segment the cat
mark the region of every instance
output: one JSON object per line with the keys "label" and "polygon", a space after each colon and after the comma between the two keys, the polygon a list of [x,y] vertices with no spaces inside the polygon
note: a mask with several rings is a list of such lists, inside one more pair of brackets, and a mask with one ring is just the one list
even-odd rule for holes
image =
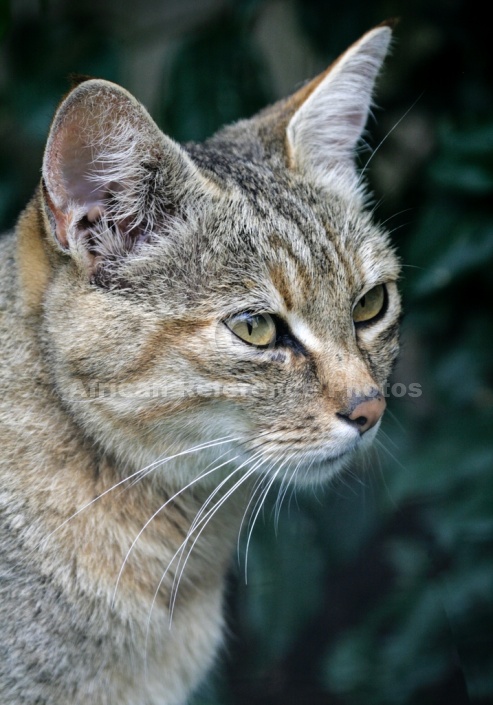
{"label": "cat", "polygon": [[321,75],[252,118],[226,127],[202,144],[179,145],[159,130],[142,105],[123,88],[101,79],[82,80],[57,108],[46,144],[40,185],[13,232],[1,239],[1,299],[0,632],[0,701],[12,705],[184,705],[210,669],[223,642],[223,591],[232,550],[247,515],[257,514],[271,486],[324,484],[374,439],[386,404],[382,390],[398,354],[399,261],[383,228],[373,223],[364,186],[353,159],[371,107],[374,84],[388,50],[392,31],[389,23],[367,32]]}

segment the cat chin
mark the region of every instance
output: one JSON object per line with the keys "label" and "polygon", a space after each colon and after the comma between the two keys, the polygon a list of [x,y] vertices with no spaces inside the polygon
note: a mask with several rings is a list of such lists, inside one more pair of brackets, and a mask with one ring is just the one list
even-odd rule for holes
{"label": "cat chin", "polygon": [[289,465],[279,471],[274,470],[259,472],[273,479],[277,471],[276,481],[284,485],[287,483],[301,487],[311,488],[315,486],[325,485],[333,478],[349,466],[355,449],[351,448],[341,452],[326,453],[320,450],[306,451],[297,459],[293,458]]}
{"label": "cat chin", "polygon": [[309,463],[305,467],[301,468],[299,473],[293,479],[293,483],[299,487],[303,487],[310,488],[314,486],[326,485],[331,480],[346,469],[350,463],[350,460],[353,453],[350,451],[339,456]]}

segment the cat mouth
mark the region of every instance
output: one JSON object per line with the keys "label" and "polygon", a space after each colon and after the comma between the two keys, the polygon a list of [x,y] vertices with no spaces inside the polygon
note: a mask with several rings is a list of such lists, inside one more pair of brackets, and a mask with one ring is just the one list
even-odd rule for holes
{"label": "cat mouth", "polygon": [[339,447],[335,447],[320,446],[306,450],[300,454],[300,457],[306,457],[306,465],[328,465],[339,462],[344,459],[348,459],[354,452],[358,450],[360,443],[359,439],[355,439],[350,442],[342,443],[338,444]]}
{"label": "cat mouth", "polygon": [[312,468],[322,469],[325,468],[330,469],[337,465],[340,465],[348,460],[352,455],[355,449],[353,448],[348,450],[340,452],[336,454],[328,454],[324,456],[314,458],[308,461],[305,465],[307,469]]}
{"label": "cat mouth", "polygon": [[285,465],[282,474],[289,478],[294,484],[303,485],[309,485],[322,483],[335,476],[346,468],[357,448],[357,444],[346,449],[337,452],[319,449],[300,452],[297,458],[291,457],[290,462]]}

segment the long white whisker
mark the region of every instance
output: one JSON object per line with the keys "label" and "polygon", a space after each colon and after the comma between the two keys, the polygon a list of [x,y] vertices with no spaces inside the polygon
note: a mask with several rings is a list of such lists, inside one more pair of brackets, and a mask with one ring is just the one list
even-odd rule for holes
{"label": "long white whisker", "polygon": [[150,623],[150,617],[161,586],[168,571],[175,560],[183,550],[190,538],[192,530],[194,530],[200,522],[198,522],[198,517],[202,515],[206,506],[210,503],[211,500],[230,479],[235,474],[243,468],[252,459],[247,459],[236,468],[225,478],[221,482],[207,498],[196,516],[190,527],[184,540],[180,545],[175,553],[169,562],[167,567],[163,573],[159,582],[152,601],[149,615],[148,626]]}
{"label": "long white whisker", "polygon": [[[185,538],[172,557],[162,574],[154,594],[149,610],[147,623],[144,656],[145,667],[147,668],[147,659],[148,643],[153,610],[161,587],[167,574],[177,557],[181,555],[190,538],[191,534],[189,529]],[[237,481],[231,490],[233,491],[249,477],[251,473],[249,470],[239,481]],[[196,529],[200,523],[205,522],[204,529],[210,512],[222,504],[221,499],[205,516],[195,527]],[[221,485],[228,481],[240,468],[240,466],[234,470],[222,481]],[[225,502],[232,492],[228,492],[227,496],[223,497]],[[171,593],[172,596],[176,577],[176,572]],[[170,610],[170,620],[169,624],[171,629],[171,612]],[[210,495],[206,501],[206,503],[210,501]],[[247,460],[242,465],[246,464]]]}
{"label": "long white whisker", "polygon": [[126,564],[132,551],[140,537],[147,527],[154,519],[167,505],[173,501],[183,492],[207,476],[235,460],[239,456],[234,456],[233,458],[229,459],[207,471],[199,475],[178,491],[156,510],[152,516],[147,520],[138,533],[127,552],[118,574],[111,602],[111,606],[113,606],[115,601],[118,586]]}
{"label": "long white whisker", "polygon": [[[209,516],[210,509],[205,518],[203,520],[202,516],[213,499],[221,490],[224,485],[230,480],[233,475],[257,459],[261,455],[260,451],[244,461],[218,485],[201,506],[190,527],[185,540],[180,548],[181,548],[181,555],[178,564],[177,571],[179,568],[186,545],[196,528]],[[255,465],[248,470],[248,476],[250,477],[259,465],[258,461]],[[240,479],[232,489],[234,489],[244,481]],[[175,591],[175,586],[176,574],[174,582],[173,580],[172,595]],[[226,497],[230,496],[231,492],[229,490]],[[196,541],[195,540],[193,544],[194,546]],[[189,551],[187,558],[190,553]]]}
{"label": "long white whisker", "polygon": [[[192,523],[188,533],[188,539],[198,523],[202,515],[212,500],[214,496],[218,493],[231,477],[233,473],[232,473],[220,483],[205,501],[195,517]],[[254,461],[261,456],[261,452],[257,452],[251,457],[244,461],[235,471],[239,470],[246,466],[250,463]],[[256,469],[260,463],[257,462],[254,467]]]}
{"label": "long white whisker", "polygon": [[287,477],[289,469],[289,465],[286,469],[283,479],[281,483],[277,499],[276,498],[275,509],[274,522],[276,533],[277,534],[282,504],[289,488],[291,486],[292,482],[297,470],[303,462],[303,458],[300,458],[298,462],[291,473],[289,480]]}
{"label": "long white whisker", "polygon": [[[377,447],[374,447],[375,453],[378,460],[378,470],[386,492],[389,499],[394,509],[399,509],[398,505],[394,498],[386,481],[381,458]],[[376,442],[377,446],[388,452],[384,445],[377,438]],[[403,465],[400,466],[405,469]]]}
{"label": "long white whisker", "polygon": [[[292,454],[288,456],[283,460],[281,465],[278,468],[274,477],[276,477],[279,473],[279,472],[286,463],[289,463],[292,458],[294,454],[293,452]],[[252,516],[255,512],[257,505],[261,498],[259,497],[252,512]],[[249,523],[249,527],[250,529],[252,518],[252,517],[250,517]],[[275,467],[275,463],[273,463],[271,470]],[[284,476],[283,481],[284,483],[285,478]],[[282,484],[281,482],[281,488],[282,486],[283,482]]]}
{"label": "long white whisker", "polygon": [[149,471],[150,468],[154,469],[158,466],[164,465],[174,459],[202,450],[212,448],[225,443],[234,442],[238,439],[225,436],[215,441],[210,441],[170,456],[166,456],[154,461],[146,467],[135,472],[116,483],[112,486],[101,493],[83,506],[66,519],[43,539],[40,545],[42,547],[53,535],[85,510],[101,499],[112,491],[140,475]]}
{"label": "long white whisker", "polygon": [[384,143],[394,131],[407,116],[419,101],[424,93],[421,93],[406,111],[387,133],[377,146],[373,151],[362,170],[359,179],[359,183],[361,183],[364,175],[370,163],[375,155],[379,150]]}
{"label": "long white whisker", "polygon": [[258,507],[254,513],[250,528],[248,533],[245,551],[245,584],[249,583],[247,577],[248,575],[248,552],[252,534],[256,521],[261,510],[265,502],[267,496],[281,469],[288,459],[285,459],[279,468],[274,473],[265,490],[259,499],[261,500]]}
{"label": "long white whisker", "polygon": [[407,472],[407,469],[399,460],[382,442],[379,438],[374,439],[374,444],[383,450],[400,468],[406,472]]}
{"label": "long white whisker", "polygon": [[220,499],[204,516],[194,529],[196,529],[203,524],[192,543],[189,549],[179,573],[175,574],[176,585],[172,591],[172,600],[170,610],[170,624],[172,619],[180,582],[188,560],[194,548],[202,533],[220,508],[239,487],[255,472],[255,468],[250,468]]}
{"label": "long white whisker", "polygon": [[[224,443],[232,443],[241,440],[240,436],[236,438],[225,436],[214,440],[215,441],[208,441],[193,447],[169,456],[166,456],[157,461],[156,461],[140,471],[129,487],[132,487],[147,476],[149,474],[154,471],[156,465],[164,464],[179,457],[201,450],[208,450]],[[127,479],[130,479],[135,476],[131,476]]]}
{"label": "long white whisker", "polygon": [[[252,490],[251,496],[245,508],[238,532],[237,545],[237,559],[240,564],[240,547],[241,535],[243,530],[243,526],[246,519],[249,514],[250,508],[256,497],[257,493],[262,486],[266,479],[266,474],[261,474],[256,481]],[[256,464],[256,469],[264,464],[270,460],[269,458],[263,458],[260,463]]]}
{"label": "long white whisker", "polygon": [[[179,553],[183,554],[184,549],[189,539],[191,534],[196,527],[199,519],[212,499],[232,476],[261,454],[259,450],[254,456],[249,458],[243,462],[219,484],[204,503],[194,519],[185,539],[174,555],[163,573],[159,582],[152,601],[150,609],[146,635],[146,646],[147,644],[151,617],[155,602],[161,586],[169,569]],[[240,444],[246,443],[245,439],[231,439],[233,440],[238,440]],[[265,432],[259,435],[267,435],[269,432]],[[251,472],[247,475],[250,476]]]}

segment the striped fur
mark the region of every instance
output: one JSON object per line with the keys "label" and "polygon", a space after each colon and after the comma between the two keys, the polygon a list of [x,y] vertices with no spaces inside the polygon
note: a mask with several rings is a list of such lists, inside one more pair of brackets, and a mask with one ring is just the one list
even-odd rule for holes
{"label": "striped fur", "polygon": [[[324,483],[347,464],[353,452],[371,443],[378,426],[362,435],[342,417],[363,394],[375,395],[385,384],[398,352],[399,264],[384,230],[373,223],[353,157],[370,108],[373,85],[389,45],[390,29],[384,25],[369,32],[322,75],[289,98],[244,121],[223,129],[203,144],[180,145],[161,133],[143,107],[122,88],[101,80],[82,81],[62,103],[54,119],[45,151],[42,183],[12,234],[1,242],[2,312],[0,511],[0,700],[11,705],[182,705],[212,665],[223,634],[222,595],[229,558],[245,513],[273,482]],[[225,323],[241,312],[271,314],[278,322],[278,343],[262,349],[243,343]],[[371,325],[355,329],[351,311],[361,296],[378,284],[386,284],[388,301],[384,314]]]}

